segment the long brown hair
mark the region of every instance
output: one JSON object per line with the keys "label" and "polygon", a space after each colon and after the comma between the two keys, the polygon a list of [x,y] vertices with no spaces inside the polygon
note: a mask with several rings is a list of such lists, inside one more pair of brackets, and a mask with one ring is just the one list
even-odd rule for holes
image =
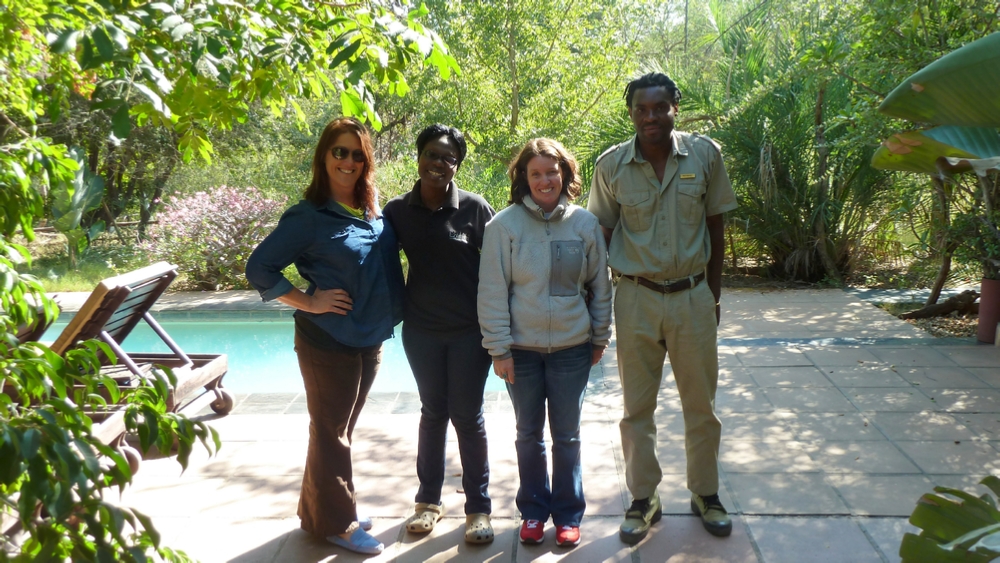
{"label": "long brown hair", "polygon": [[304,194],[304,198],[318,206],[326,205],[330,197],[330,179],[325,166],[325,159],[337,138],[344,133],[353,133],[359,138],[365,158],[363,173],[355,184],[355,199],[368,218],[376,216],[377,210],[377,193],[374,181],[374,156],[373,146],[369,133],[362,123],[353,117],[339,117],[327,124],[317,144],[312,163],[312,179]]}
{"label": "long brown hair", "polygon": [[525,195],[530,195],[526,167],[530,160],[537,156],[544,156],[556,160],[559,166],[562,177],[562,191],[567,197],[569,201],[573,201],[581,193],[581,181],[578,172],[578,164],[572,154],[558,141],[547,138],[536,138],[527,142],[516,158],[509,166],[508,175],[511,181],[511,194],[509,204],[521,204]]}

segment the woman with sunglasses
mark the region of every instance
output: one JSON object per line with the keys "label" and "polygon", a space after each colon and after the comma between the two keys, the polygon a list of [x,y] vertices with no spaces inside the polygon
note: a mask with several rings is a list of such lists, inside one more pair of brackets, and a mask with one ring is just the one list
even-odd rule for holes
{"label": "woman with sunglasses", "polygon": [[[383,549],[382,543],[367,533],[372,520],[358,516],[352,472],[351,449],[353,431],[379,367],[382,342],[391,337],[402,313],[402,274],[398,258],[398,243],[392,230],[379,215],[371,138],[362,124],[351,117],[332,120],[321,134],[312,162],[312,180],[301,201],[285,212],[274,229],[247,260],[246,277],[266,302],[273,299],[295,308],[295,347],[304,384],[310,421],[308,450],[298,508],[303,530],[355,552],[378,555]],[[309,285],[305,292],[295,287],[281,273],[292,262]]]}
{"label": "woman with sunglasses", "polygon": [[419,483],[413,515],[404,523],[410,533],[429,533],[444,513],[443,497],[446,434],[449,421],[454,425],[459,445],[466,515],[465,542],[488,543],[495,537],[490,520],[491,502],[488,493],[489,470],[483,412],[483,395],[491,358],[482,346],[476,309],[480,250],[485,226],[495,212],[481,196],[459,189],[453,179],[467,152],[466,142],[460,130],[437,123],[424,129],[416,139],[419,178],[411,191],[386,203],[385,218],[395,231],[409,264],[404,303],[403,345],[417,384],[422,406],[418,437],[417,472]]}

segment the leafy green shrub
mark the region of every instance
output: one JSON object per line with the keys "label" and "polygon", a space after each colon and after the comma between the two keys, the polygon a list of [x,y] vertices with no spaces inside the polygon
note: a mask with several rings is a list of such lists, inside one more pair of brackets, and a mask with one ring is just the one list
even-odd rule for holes
{"label": "leafy green shrub", "polygon": [[177,443],[179,463],[185,468],[194,444],[199,441],[211,452],[220,446],[218,434],[204,423],[167,411],[169,389],[177,383],[172,373],[154,370],[148,382],[137,387],[120,389],[113,379],[99,374],[98,351],[114,361],[116,355],[102,342],[88,341],[60,356],[39,342],[19,343],[19,329],[53,321],[58,311],[35,277],[17,273],[13,266],[21,260],[29,261],[26,249],[0,240],[0,323],[5,335],[0,341],[0,561],[129,561],[191,561],[186,555],[160,545],[160,536],[147,515],[111,502],[110,489],[122,489],[132,482],[132,470],[124,451],[106,445],[94,435],[96,419],[116,408],[124,408],[126,431],[137,434],[144,453],[155,447],[165,454]]}
{"label": "leafy green shrub", "polygon": [[181,196],[167,203],[158,217],[158,223],[149,232],[150,238],[144,245],[156,258],[169,261],[177,265],[184,278],[182,285],[210,291],[222,289],[248,287],[244,274],[246,262],[251,252],[271,230],[285,205],[284,201],[266,198],[255,188],[237,188],[221,186],[209,191]]}

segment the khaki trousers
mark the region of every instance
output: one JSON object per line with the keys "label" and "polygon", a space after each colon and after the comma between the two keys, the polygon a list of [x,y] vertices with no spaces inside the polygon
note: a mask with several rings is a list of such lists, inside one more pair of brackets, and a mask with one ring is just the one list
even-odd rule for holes
{"label": "khaki trousers", "polygon": [[618,283],[614,303],[619,370],[624,396],[624,416],[620,425],[626,468],[626,483],[634,499],[650,497],[663,477],[657,457],[656,425],[654,417],[665,358],[668,353],[680,397],[684,416],[688,488],[694,493],[705,496],[718,493],[718,456],[722,425],[714,411],[718,374],[717,327],[715,316],[715,300],[707,283],[703,281],[691,289],[675,293],[663,294],[623,277]]}

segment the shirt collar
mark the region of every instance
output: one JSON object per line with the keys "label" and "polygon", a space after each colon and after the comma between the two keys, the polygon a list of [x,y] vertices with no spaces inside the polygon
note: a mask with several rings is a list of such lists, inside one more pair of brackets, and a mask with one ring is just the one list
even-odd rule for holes
{"label": "shirt collar", "polygon": [[[526,210],[530,216],[542,221],[546,220],[545,213],[531,197],[530,193],[523,196],[522,201]],[[558,203],[549,216],[547,220],[553,220],[557,221],[561,219],[565,212],[569,202],[565,193],[562,193]]]}
{"label": "shirt collar", "polygon": [[[457,210],[459,207],[459,197],[457,184],[453,181],[449,183],[445,200],[442,205],[442,208],[449,207]],[[409,205],[414,206],[426,207],[420,195],[420,189],[421,181],[417,179],[411,192],[411,197],[409,201]]]}
{"label": "shirt collar", "polygon": [[[646,162],[637,146],[637,136],[633,134],[633,137],[627,142],[623,156],[623,163],[634,162]],[[672,154],[680,156],[688,156],[688,151],[686,146],[680,139],[680,135],[676,129],[671,131]]]}

